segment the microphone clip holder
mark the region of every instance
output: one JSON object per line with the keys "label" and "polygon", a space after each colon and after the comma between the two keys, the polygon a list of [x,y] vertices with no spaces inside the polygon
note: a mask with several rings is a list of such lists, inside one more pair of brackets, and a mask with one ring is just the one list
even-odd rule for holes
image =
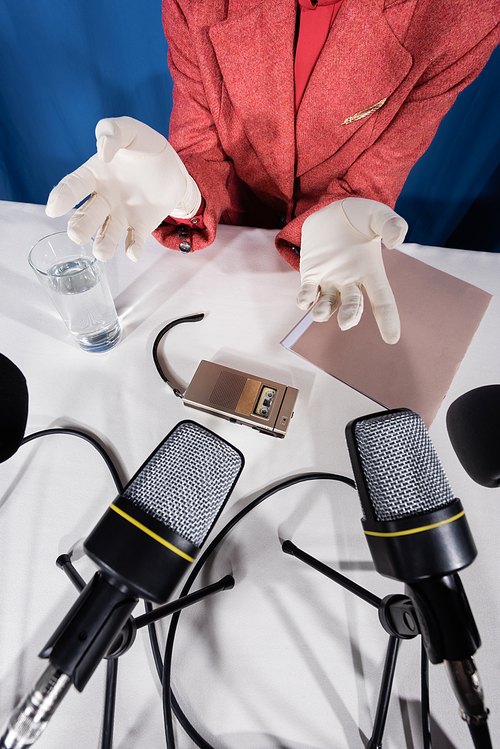
{"label": "microphone clip holder", "polygon": [[378,612],[380,621],[384,629],[390,636],[394,636],[400,639],[412,639],[417,636],[420,632],[415,610],[409,597],[401,594],[392,594],[381,599]]}
{"label": "microphone clip holder", "polygon": [[[220,591],[232,589],[235,581],[231,575],[226,575],[218,581],[181,598],[149,610],[141,616],[133,617],[131,613],[138,600],[128,596],[130,610],[124,620],[121,631],[113,640],[103,655],[101,646],[98,653],[95,647],[83,645],[85,637],[81,642],[78,654],[75,658],[75,638],[71,637],[69,648],[64,630],[61,626],[44,650],[41,657],[48,657],[51,662],[55,649],[60,658],[61,651],[66,658],[61,666],[58,662],[59,669],[65,672],[77,689],[83,689],[97,665],[98,661],[104,657],[107,661],[107,667],[103,727],[101,743],[101,749],[112,749],[114,715],[116,696],[118,658],[130,649],[135,640],[137,630],[145,626],[150,627],[157,621]],[[73,565],[69,554],[63,554],[57,558],[56,563],[65,573],[80,593],[88,586]],[[97,572],[89,585],[95,584],[113,587],[105,579],[101,572]],[[85,675],[85,682],[75,680],[82,669]],[[125,594],[115,588],[118,598],[126,598]]]}

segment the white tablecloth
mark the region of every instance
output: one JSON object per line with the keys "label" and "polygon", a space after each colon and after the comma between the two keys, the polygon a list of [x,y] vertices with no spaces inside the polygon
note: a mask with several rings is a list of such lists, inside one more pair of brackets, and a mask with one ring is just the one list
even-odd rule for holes
{"label": "white tablecloth", "polygon": [[[218,527],[271,484],[300,472],[323,471],[352,475],[343,432],[348,420],[380,409],[376,404],[281,347],[279,342],[303,315],[294,304],[300,278],[274,251],[274,231],[220,226],[217,241],[205,251],[186,256],[164,249],[150,237],[141,263],[131,264],[121,251],[108,265],[108,275],[124,330],[123,341],[107,354],[95,356],[81,352],[65,329],[27,263],[28,248],[43,235],[65,228],[65,220],[48,220],[41,206],[0,203],[0,352],[15,362],[27,378],[30,400],[27,434],[54,425],[87,429],[109,447],[126,481],[177,422],[190,417],[216,432],[243,451],[247,463]],[[200,581],[204,584],[231,572],[237,586],[188,610],[181,617],[174,659],[174,690],[198,730],[218,749],[356,749],[370,735],[387,639],[373,608],[280,550],[285,537],[382,597],[404,587],[375,573],[361,527],[358,497],[351,488],[325,481],[299,485],[268,500],[229,535]],[[86,442],[57,434],[22,446],[13,458],[0,466],[0,691],[0,718],[2,722],[45,666],[36,656],[76,597],[75,589],[53,562],[88,534],[115,496],[114,484],[99,455]],[[445,427],[445,411],[456,397],[474,387],[499,381],[500,255],[407,245],[402,249],[495,295],[430,432],[455,493],[463,500],[480,554],[461,575],[484,642],[476,657],[491,714],[490,725],[494,745],[500,743],[500,670],[498,645],[500,512],[498,491],[477,487],[465,473],[452,450]],[[152,362],[151,349],[156,333],[171,319],[201,311],[208,314],[203,322],[177,327],[168,334],[161,347],[162,361],[185,387],[203,358],[298,387],[300,392],[289,434],[282,441],[186,408],[162,382]],[[120,660],[114,747],[164,747],[160,690],[144,629],[131,650]],[[37,744],[40,749],[85,749],[99,746],[105,668],[101,665],[82,694],[72,688]],[[419,639],[402,643],[384,742],[385,749],[418,749],[421,745],[419,721]],[[443,669],[431,665],[431,703],[435,749],[460,749],[472,746]],[[90,561],[76,553],[76,566],[87,580],[94,572]],[[177,731],[179,749],[194,746],[181,729]]]}

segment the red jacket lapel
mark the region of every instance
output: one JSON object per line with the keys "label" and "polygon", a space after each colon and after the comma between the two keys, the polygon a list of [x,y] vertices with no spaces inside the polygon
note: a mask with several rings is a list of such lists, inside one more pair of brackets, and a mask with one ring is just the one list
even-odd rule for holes
{"label": "red jacket lapel", "polygon": [[[255,0],[231,0],[227,19],[212,26],[209,33],[229,98],[237,116],[243,124],[245,134],[265,169],[286,197],[291,198],[295,176],[300,176],[332,156],[369,120],[370,115],[359,117],[361,113],[389,98],[412,68],[412,56],[403,47],[389,24],[391,11],[386,19],[383,0],[344,0],[329,37],[311,77],[300,106],[294,127],[294,97],[293,64],[296,8],[296,0],[263,0],[254,5]],[[414,0],[404,0],[397,5],[398,28],[404,29],[414,9]],[[363,29],[359,35],[360,17]]]}
{"label": "red jacket lapel", "polygon": [[[297,114],[296,127],[297,149],[297,176],[301,175],[337,152],[369,119],[369,110],[376,105],[384,106],[385,102],[404,79],[412,67],[412,57],[397,40],[383,13],[384,0],[344,0],[325,45],[312,74]],[[409,17],[414,3],[409,2]]]}
{"label": "red jacket lapel", "polygon": [[291,198],[293,190],[295,159],[293,60],[296,10],[296,0],[264,0],[247,9],[251,2],[232,2],[239,14],[232,17],[230,4],[228,19],[211,26],[209,33],[223,77],[227,92],[236,113],[242,120],[245,133],[264,167],[285,196]]}

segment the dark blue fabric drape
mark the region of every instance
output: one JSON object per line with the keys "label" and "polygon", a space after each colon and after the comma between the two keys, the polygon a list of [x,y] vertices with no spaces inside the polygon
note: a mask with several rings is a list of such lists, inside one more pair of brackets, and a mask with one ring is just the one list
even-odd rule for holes
{"label": "dark blue fabric drape", "polygon": [[94,130],[98,119],[109,116],[129,115],[140,119],[167,136],[170,115],[172,84],[167,65],[167,46],[162,27],[160,0],[5,0],[0,0],[0,198],[25,202],[44,203],[50,190],[64,175],[78,166],[95,152]]}
{"label": "dark blue fabric drape", "polygon": [[[161,23],[161,0],[0,0],[0,199],[44,203],[52,186],[95,152],[94,128],[100,117],[127,115],[140,119],[167,136],[172,87],[166,60],[167,47]],[[410,224],[409,242],[500,251],[500,237],[493,216],[500,202],[500,47],[476,81],[464,91],[443,121],[431,146],[409,175],[396,207]]]}
{"label": "dark blue fabric drape", "polygon": [[479,250],[500,251],[500,232],[497,227],[500,201],[500,48],[497,47],[486,66],[473,83],[462,92],[442,122],[429,148],[413,168],[398,199],[396,209],[408,221],[410,228],[407,239],[417,243]]}

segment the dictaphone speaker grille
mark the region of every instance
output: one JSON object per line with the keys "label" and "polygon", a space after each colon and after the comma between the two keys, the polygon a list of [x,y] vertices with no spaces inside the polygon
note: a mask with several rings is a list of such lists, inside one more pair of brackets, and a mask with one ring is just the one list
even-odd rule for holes
{"label": "dictaphone speaker grille", "polygon": [[354,425],[354,433],[363,472],[374,513],[378,521],[391,521],[440,509],[454,501],[453,493],[422,419],[413,411],[395,411],[361,419]]}
{"label": "dictaphone speaker grille", "polygon": [[231,410],[235,410],[248,378],[229,372],[222,371],[219,376],[209,399],[210,403]]}
{"label": "dictaphone speaker grille", "polygon": [[186,421],[180,423],[166,438],[126,487],[122,494],[145,512],[196,546],[201,546],[216,519],[218,513],[237,480],[243,464],[243,457],[238,450],[209,430],[194,422]]}

